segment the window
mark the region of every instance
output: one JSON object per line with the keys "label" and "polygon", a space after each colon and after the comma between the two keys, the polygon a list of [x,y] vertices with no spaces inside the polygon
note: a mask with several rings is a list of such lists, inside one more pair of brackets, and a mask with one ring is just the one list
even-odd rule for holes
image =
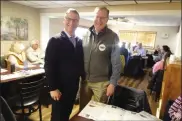
{"label": "window", "polygon": [[119,37],[120,41],[125,42],[129,42],[132,44],[130,45],[135,45],[136,42],[142,43],[143,46],[147,47],[154,48],[156,36],[157,33],[156,32],[142,31],[132,31],[124,30],[120,30],[119,33]]}

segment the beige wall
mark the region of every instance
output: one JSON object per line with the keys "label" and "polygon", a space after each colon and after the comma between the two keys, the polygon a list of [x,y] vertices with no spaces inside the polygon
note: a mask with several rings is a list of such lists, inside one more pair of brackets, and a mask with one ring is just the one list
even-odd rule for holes
{"label": "beige wall", "polygon": [[[158,45],[162,46],[163,45],[168,45],[171,49],[172,52],[175,53],[176,45],[176,40],[178,31],[178,27],[176,26],[146,26],[128,25],[125,24],[121,25],[109,26],[112,30],[118,33],[119,30],[128,30],[143,31],[152,31],[157,32],[156,40],[155,42],[155,46]],[[167,38],[163,38],[163,34],[165,34],[166,33],[170,36]]]}
{"label": "beige wall", "polygon": [[[180,29],[176,26],[139,26],[135,25],[135,26],[124,24],[120,25],[114,25],[108,27],[110,28],[117,33],[118,33],[119,30],[129,30],[146,31],[153,31],[157,32],[156,40],[155,42],[155,46],[158,45],[162,46],[163,44],[168,45],[171,49],[171,50],[174,54],[176,50],[177,36],[177,34],[179,30]],[[49,37],[53,36],[58,33],[64,28],[63,23],[63,19],[59,18],[54,18],[49,20],[50,24],[49,29]],[[81,19],[80,21],[80,25],[90,27],[93,23],[92,21]],[[164,33],[170,34],[169,35],[169,37],[164,39],[163,37],[162,37]]]}
{"label": "beige wall", "polygon": [[[36,39],[40,40],[40,16],[39,9],[37,9],[22,5],[10,2],[1,1],[1,16],[6,16],[17,17],[24,18],[28,20],[28,41],[21,41],[26,45],[30,44],[29,43],[29,41],[33,40],[31,39]],[[9,49],[12,42],[13,41],[1,41],[1,55],[5,54],[8,52],[8,48]]]}
{"label": "beige wall", "polygon": [[[58,33],[60,33],[64,28],[63,22],[63,18],[52,18],[51,20],[50,18],[49,25],[50,23],[49,28],[49,38],[53,36]],[[80,26],[89,27],[93,24],[93,22],[89,20],[81,19],[80,18],[79,24]]]}

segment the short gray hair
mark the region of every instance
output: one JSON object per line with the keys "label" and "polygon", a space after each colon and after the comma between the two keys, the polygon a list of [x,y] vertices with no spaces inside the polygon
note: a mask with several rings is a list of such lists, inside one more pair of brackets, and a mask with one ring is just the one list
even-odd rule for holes
{"label": "short gray hair", "polygon": [[78,15],[79,19],[80,18],[79,14],[77,10],[73,8],[69,8],[66,12],[64,18],[66,17],[68,13],[72,12]]}
{"label": "short gray hair", "polygon": [[96,7],[94,11],[95,13],[99,11],[100,10],[105,10],[107,12],[108,18],[109,16],[109,10],[105,7]]}

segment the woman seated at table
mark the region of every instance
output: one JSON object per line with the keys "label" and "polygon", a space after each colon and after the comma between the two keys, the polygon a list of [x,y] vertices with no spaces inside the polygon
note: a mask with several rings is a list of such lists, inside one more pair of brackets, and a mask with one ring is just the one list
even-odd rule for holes
{"label": "woman seated at table", "polygon": [[31,40],[30,47],[26,50],[26,54],[27,58],[28,59],[30,63],[35,64],[44,64],[44,58],[45,54],[43,53],[39,47],[39,42],[37,40],[33,40],[32,42]]}
{"label": "woman seated at table", "polygon": [[24,53],[25,47],[26,46],[22,45],[24,44],[18,41],[17,41],[13,43],[12,43],[11,47],[7,56],[7,60],[11,63],[8,64],[14,64],[15,66],[15,67],[19,68],[23,68],[24,63],[26,60],[25,51]]}
{"label": "woman seated at table", "polygon": [[161,50],[159,45],[157,45],[155,49],[154,54],[155,55],[157,56],[161,54]]}
{"label": "woman seated at table", "polygon": [[172,53],[170,49],[167,45],[163,45],[162,47],[161,54],[157,54],[159,55],[157,56],[154,55],[153,57],[155,62],[157,62],[161,60],[164,54],[168,54],[168,56],[169,58]]}
{"label": "woman seated at table", "polygon": [[165,53],[162,58],[162,60],[161,60],[156,63],[155,64],[153,67],[153,74],[159,70],[163,70],[164,68],[165,62],[166,64],[166,60],[168,57],[168,55],[169,54]]}

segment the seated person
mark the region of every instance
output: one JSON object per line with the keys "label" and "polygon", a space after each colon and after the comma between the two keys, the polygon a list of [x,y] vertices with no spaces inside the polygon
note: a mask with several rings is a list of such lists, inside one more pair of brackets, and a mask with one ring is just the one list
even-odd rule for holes
{"label": "seated person", "polygon": [[139,43],[137,42],[135,43],[137,44],[132,47],[132,51],[133,51],[137,48]]}
{"label": "seated person", "polygon": [[44,64],[44,57],[45,55],[44,54],[39,47],[38,41],[34,40],[32,42],[31,40],[30,47],[27,49],[26,54],[27,58],[30,63],[35,64]]}
{"label": "seated person", "polygon": [[137,47],[135,48],[134,53],[137,53],[137,55],[144,56],[146,56],[146,50],[142,47],[142,43],[139,43]]}
{"label": "seated person", "polygon": [[131,54],[133,50],[132,49],[130,41],[129,43],[126,43],[126,49],[127,49],[129,54]]}
{"label": "seated person", "polygon": [[163,70],[164,69],[164,65],[166,62],[167,57],[168,59],[168,54],[164,54],[162,58],[163,59],[155,63],[155,65],[153,67],[153,74],[159,70]]}
{"label": "seated person", "polygon": [[159,45],[157,45],[154,52],[154,56],[155,54],[156,56],[161,54],[161,50]]}
{"label": "seated person", "polygon": [[171,121],[181,121],[182,119],[182,111],[181,113],[182,109],[182,98],[180,95],[171,106],[169,109],[168,114],[169,112],[169,116],[171,119]]}
{"label": "seated person", "polygon": [[164,54],[168,54],[168,56],[169,58],[172,53],[170,49],[167,45],[163,45],[162,48],[160,55],[159,53],[158,56],[153,56],[155,62],[157,62],[161,60]]}
{"label": "seated person", "polygon": [[25,52],[24,51],[25,47],[21,42],[17,41],[13,43],[12,43],[11,47],[7,56],[7,60],[11,63],[9,64],[14,64],[15,66],[16,67],[21,68],[25,67],[24,66],[23,67],[24,63],[26,60]]}
{"label": "seated person", "polygon": [[120,55],[124,55],[125,59],[125,63],[127,63],[128,57],[128,51],[125,47],[125,42],[122,42],[122,45],[120,49]]}

